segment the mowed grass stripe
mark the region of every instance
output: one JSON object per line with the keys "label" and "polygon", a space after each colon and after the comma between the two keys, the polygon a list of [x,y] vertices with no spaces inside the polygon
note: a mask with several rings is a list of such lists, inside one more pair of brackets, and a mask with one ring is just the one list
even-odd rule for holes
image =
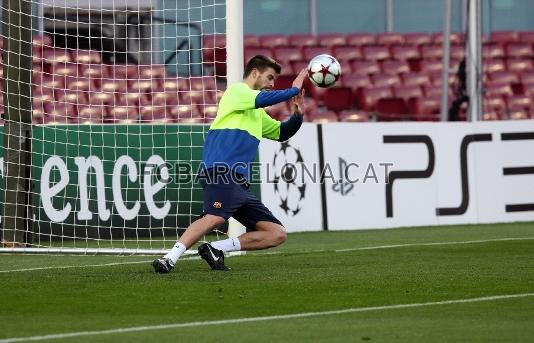
{"label": "mowed grass stripe", "polygon": [[[416,243],[412,243],[363,247],[340,249],[333,250],[333,252],[339,253],[357,251],[401,248],[406,247],[434,246],[449,245],[474,244],[509,241],[517,241],[534,240],[534,237],[511,237],[507,238],[503,238],[479,240],[460,241],[438,242]],[[98,264],[80,265],[53,266],[29,268],[25,268],[6,270],[0,270],[0,273],[22,272],[55,269],[87,268],[92,267],[104,267],[121,265],[150,263],[153,260],[146,260],[142,261],[117,262]],[[321,249],[290,253],[293,254],[300,254],[319,253],[330,252],[327,250]],[[271,255],[288,253],[281,251],[273,251],[275,252],[259,253],[256,255]],[[196,256],[183,256],[182,260],[186,259],[190,260],[199,258]]]}
{"label": "mowed grass stripe", "polygon": [[482,302],[531,297],[534,296],[534,293],[524,293],[520,294],[511,294],[462,299],[449,300],[421,303],[402,304],[394,305],[378,306],[335,310],[316,312],[309,312],[281,315],[259,317],[243,318],[209,321],[201,321],[160,325],[119,328],[96,331],[88,331],[46,335],[40,336],[18,337],[9,338],[0,340],[0,343],[49,340],[89,336],[138,332],[157,330],[163,330],[181,328],[210,326],[217,325],[235,324],[279,320],[285,320],[310,317],[324,316],[363,312],[390,310],[432,306]]}

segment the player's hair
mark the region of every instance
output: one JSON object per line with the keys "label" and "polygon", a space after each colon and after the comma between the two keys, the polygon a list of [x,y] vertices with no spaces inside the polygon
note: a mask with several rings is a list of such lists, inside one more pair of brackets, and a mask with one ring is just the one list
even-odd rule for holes
{"label": "player's hair", "polygon": [[256,55],[249,60],[245,68],[244,75],[244,79],[251,73],[253,69],[257,69],[261,72],[270,67],[274,69],[277,74],[280,74],[281,70],[281,65],[271,58],[263,55]]}

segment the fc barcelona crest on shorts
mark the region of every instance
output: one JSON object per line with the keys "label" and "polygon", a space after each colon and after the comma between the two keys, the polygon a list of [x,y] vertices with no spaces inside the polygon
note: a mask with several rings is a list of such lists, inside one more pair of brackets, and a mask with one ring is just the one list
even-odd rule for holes
{"label": "fc barcelona crest on shorts", "polygon": [[221,208],[222,208],[222,204],[221,202],[217,202],[217,201],[213,203],[213,207],[218,209]]}

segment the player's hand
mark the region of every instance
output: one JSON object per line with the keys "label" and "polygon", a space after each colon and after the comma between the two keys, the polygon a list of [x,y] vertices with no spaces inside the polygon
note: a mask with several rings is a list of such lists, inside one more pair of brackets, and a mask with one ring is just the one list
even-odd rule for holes
{"label": "player's hand", "polygon": [[305,68],[303,68],[299,73],[293,82],[292,87],[298,87],[296,88],[302,89],[303,85],[303,83],[307,75],[307,69]]}
{"label": "player's hand", "polygon": [[303,89],[301,89],[300,94],[292,98],[292,103],[293,113],[303,115],[304,107],[304,100],[305,90]]}

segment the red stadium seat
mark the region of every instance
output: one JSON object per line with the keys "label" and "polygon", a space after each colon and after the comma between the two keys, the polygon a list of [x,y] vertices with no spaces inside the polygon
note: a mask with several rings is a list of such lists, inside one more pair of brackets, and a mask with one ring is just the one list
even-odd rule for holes
{"label": "red stadium seat", "polygon": [[33,47],[51,47],[53,43],[52,39],[50,35],[44,34],[46,35],[34,35],[32,38],[32,43]]}
{"label": "red stadium seat", "polygon": [[52,66],[51,70],[51,74],[57,75],[60,76],[72,76],[74,77],[79,75],[79,71],[78,64],[72,63],[57,63]]}
{"label": "red stadium seat", "polygon": [[504,61],[500,59],[492,59],[488,60],[483,60],[483,71],[486,73],[491,73],[506,70]]}
{"label": "red stadium seat", "polygon": [[514,83],[518,83],[519,79],[517,75],[513,72],[505,71],[495,71],[497,72],[488,73],[489,81],[493,82],[494,83],[508,83],[506,84]]}
{"label": "red stadium seat", "polygon": [[362,50],[364,58],[368,60],[381,60],[390,59],[391,57],[390,53],[388,48],[384,46],[370,45],[362,47]]}
{"label": "red stadium seat", "polygon": [[167,78],[162,81],[162,90],[165,91],[170,91],[183,90],[185,91],[190,89],[190,85],[189,80],[188,78],[181,78],[175,77],[177,78]]}
{"label": "red stadium seat", "polygon": [[399,98],[395,97],[390,97],[386,98],[382,98],[377,101],[375,109],[377,113],[377,120],[382,121],[399,120],[405,119],[409,118],[406,116],[409,112],[407,105],[404,99]]}
{"label": "red stadium seat", "polygon": [[531,97],[524,95],[514,95],[513,96],[509,96],[506,100],[508,109],[511,111],[518,110],[518,109],[526,111],[527,113],[533,111],[533,103]]}
{"label": "red stadium seat", "polygon": [[226,55],[226,36],[223,34],[208,34],[202,36],[202,44],[203,63],[212,63],[216,60],[219,60],[219,55]]}
{"label": "red stadium seat", "polygon": [[532,58],[532,57],[534,53],[533,52],[532,45],[528,43],[511,43],[513,44],[508,44],[505,49],[506,54],[508,58]]}
{"label": "red stadium seat", "polygon": [[514,120],[523,120],[532,118],[534,117],[529,117],[529,114],[526,112],[519,110],[514,111],[510,112],[509,117],[509,119]]}
{"label": "red stadium seat", "polygon": [[215,118],[217,114],[218,108],[216,105],[203,105],[205,106],[200,106],[200,113],[203,114],[204,118],[213,119]]}
{"label": "red stadium seat", "polygon": [[305,60],[308,61],[315,57],[316,56],[322,54],[327,54],[332,55],[331,49],[326,47],[304,47],[303,50],[303,55]]}
{"label": "red stadium seat", "polygon": [[74,105],[83,104],[87,104],[88,102],[88,92],[86,91],[77,91],[66,89],[68,90],[60,90],[56,91],[56,95],[58,102],[61,102],[70,104]]}
{"label": "red stadium seat", "polygon": [[344,35],[340,33],[322,33],[318,35],[318,42],[319,46],[324,47],[333,48],[331,47],[341,46],[345,46],[346,44],[346,40],[345,35]]}
{"label": "red stadium seat", "polygon": [[42,61],[45,63],[49,64],[64,63],[71,62],[72,60],[69,53],[67,49],[55,48],[47,48],[49,49],[44,49],[42,52]]}
{"label": "red stadium seat", "polygon": [[382,67],[383,73],[395,75],[410,72],[410,68],[409,63],[405,61],[393,60],[386,60],[382,61]]}
{"label": "red stadium seat", "polygon": [[[309,62],[307,61],[295,61],[291,62],[291,67],[292,73],[293,75],[297,75],[303,68],[307,68]],[[342,66],[342,70],[344,74],[345,72],[345,71]]]}
{"label": "red stadium seat", "polygon": [[404,34],[404,40],[405,44],[412,45],[416,46],[424,44],[428,44],[432,43],[432,39],[430,35],[426,33],[419,32],[416,32],[412,33],[408,33]]}
{"label": "red stadium seat", "polygon": [[291,47],[279,47],[273,49],[273,56],[277,61],[283,65],[289,65],[291,61],[296,61],[303,60],[304,57],[299,48]]}
{"label": "red stadium seat", "polygon": [[380,64],[376,61],[355,61],[351,63],[352,74],[363,74],[367,75],[380,73]]}
{"label": "red stadium seat", "polygon": [[139,108],[137,105],[128,103],[128,104],[119,102],[109,109],[109,117],[104,119],[107,123],[132,123],[137,122],[139,114]]}
{"label": "red stadium seat", "polygon": [[348,110],[344,110],[339,113],[339,120],[345,122],[368,122],[370,119],[368,114],[357,110],[353,110],[352,109]]}
{"label": "red stadium seat", "polygon": [[304,47],[311,47],[316,46],[318,45],[318,41],[317,36],[310,34],[290,34],[288,37],[288,43],[290,46],[294,46],[302,49]]}
{"label": "red stadium seat", "polygon": [[217,85],[215,77],[209,76],[205,76],[201,77],[191,77],[189,80],[190,89],[193,90],[215,90],[217,89]]}
{"label": "red stadium seat", "polygon": [[259,36],[260,45],[265,48],[270,48],[270,49],[278,47],[283,47],[288,46],[288,40],[286,36],[282,34],[265,34],[267,35],[263,35]]}
{"label": "red stadium seat", "polygon": [[101,90],[105,92],[126,93],[128,88],[128,84],[127,80],[123,79],[114,79],[116,80],[103,81],[101,86]]}
{"label": "red stadium seat", "polygon": [[111,78],[116,79],[124,79],[128,80],[137,79],[139,76],[139,66],[137,65],[112,65],[110,70],[110,74]]}
{"label": "red stadium seat", "polygon": [[108,116],[108,109],[113,106],[99,105],[78,105],[78,117],[81,122],[88,122],[99,123],[103,122],[103,119]]}
{"label": "red stadium seat", "polygon": [[202,116],[199,111],[196,105],[188,104],[179,104],[181,105],[173,106],[171,109],[171,115],[179,120],[181,119],[190,118],[202,118]]}
{"label": "red stadium seat", "polygon": [[502,118],[506,118],[507,114],[506,104],[503,98],[498,96],[490,96],[492,97],[487,97],[483,99],[483,108],[484,112],[487,112],[496,114],[498,119]]}
{"label": "red stadium seat", "polygon": [[253,56],[259,55],[272,56],[271,49],[267,47],[263,47],[261,48],[248,48],[244,50],[244,61],[245,65]]}
{"label": "red stadium seat", "polygon": [[405,43],[403,34],[392,32],[386,32],[384,33],[378,33],[376,36],[376,44],[379,45],[385,45],[387,46],[395,44],[403,44]]}
{"label": "red stadium seat", "polygon": [[[161,94],[168,95],[162,92],[152,93],[152,98],[150,101],[146,93],[138,92],[129,92],[118,95],[118,102],[116,103],[126,106],[140,105],[151,104],[165,104],[166,98],[162,99]],[[176,97],[178,95],[172,94]],[[171,95],[168,96],[171,98]]]}
{"label": "red stadium seat", "polygon": [[398,85],[393,87],[393,93],[395,97],[401,98],[405,100],[408,100],[412,98],[418,98],[423,97],[423,93],[421,87],[416,85],[406,86],[405,86]]}
{"label": "red stadium seat", "polygon": [[482,47],[482,55],[484,59],[497,59],[504,58],[505,56],[505,52],[502,46],[497,44],[484,43]]}
{"label": "red stadium seat", "polygon": [[167,114],[166,106],[151,105],[146,105],[148,106],[143,106],[139,108],[140,122],[150,122],[165,123],[174,122],[175,118],[171,114]]}
{"label": "red stadium seat", "polygon": [[421,115],[439,115],[440,113],[441,100],[440,95],[434,95],[430,96],[426,95],[428,96],[418,98],[414,101],[411,101],[412,106],[410,106],[410,110],[416,114]]}
{"label": "red stadium seat", "polygon": [[[450,43],[453,44],[463,44],[465,39],[465,35],[457,33],[451,33],[450,36]],[[433,33],[431,36],[434,44],[442,44],[443,42],[443,33],[441,32],[436,32],[438,33]]]}
{"label": "red stadium seat", "polygon": [[411,72],[407,73],[404,73],[401,77],[403,85],[408,86],[418,86],[429,85],[430,83],[430,78],[427,74],[421,73],[416,73]]}
{"label": "red stadium seat", "polygon": [[346,35],[346,44],[350,46],[359,46],[372,45],[376,44],[376,41],[374,35],[370,33],[350,33]]}
{"label": "red stadium seat", "polygon": [[459,45],[455,44],[450,46],[450,59],[453,60],[462,60],[465,56],[465,48],[463,45]]}
{"label": "red stadium seat", "polygon": [[349,75],[344,74],[341,78],[341,85],[347,87],[351,87],[353,90],[353,92],[356,92],[359,88],[372,86],[372,82],[368,74],[347,74]]}
{"label": "red stadium seat", "polygon": [[320,112],[313,112],[308,115],[310,121],[314,123],[322,123],[337,122],[338,118],[334,111],[322,111]]}
{"label": "red stadium seat", "polygon": [[153,90],[157,89],[157,84],[156,80],[150,79],[136,79],[138,80],[133,80],[128,88],[128,93],[129,91],[138,92],[150,92]]}
{"label": "red stadium seat", "polygon": [[392,97],[393,95],[390,87],[370,87],[364,88],[359,90],[357,96],[357,102],[359,106],[362,110],[370,111],[374,110],[378,99]]}
{"label": "red stadium seat", "polygon": [[518,33],[514,31],[492,31],[490,35],[490,41],[494,43],[497,43],[503,45],[510,43],[516,42],[518,39]]}
{"label": "red stadium seat", "polygon": [[90,50],[75,50],[73,51],[72,52],[72,60],[77,63],[84,64],[98,64],[102,63],[102,59],[100,54],[98,51]]}
{"label": "red stadium seat", "polygon": [[424,45],[422,46],[421,47],[421,55],[423,59],[436,59],[441,60],[443,56],[443,49],[441,45]]}
{"label": "red stadium seat", "polygon": [[518,41],[520,42],[533,44],[534,42],[534,31],[524,31],[518,33]]}
{"label": "red stadium seat", "polygon": [[291,111],[288,106],[287,102],[283,102],[270,106],[264,108],[267,113],[272,117],[277,119],[280,118],[285,118],[289,116]]}
{"label": "red stadium seat", "polygon": [[139,77],[145,79],[145,78],[160,79],[164,78],[166,74],[165,67],[164,65],[152,64],[150,65],[139,65],[138,67],[138,71]]}
{"label": "red stadium seat", "polygon": [[341,64],[348,64],[354,60],[360,59],[364,58],[359,47],[353,46],[344,46],[342,47],[337,47],[333,48],[333,56],[335,56]]}
{"label": "red stadium seat", "polygon": [[180,94],[180,103],[189,104],[204,104],[205,102],[205,95],[203,91],[199,90],[190,90],[192,91],[188,91],[182,92]]}
{"label": "red stadium seat", "polygon": [[245,48],[255,48],[260,47],[261,44],[258,36],[254,35],[244,35],[243,39],[243,43]]}
{"label": "red stadium seat", "polygon": [[399,60],[420,59],[420,53],[418,47],[409,45],[392,45],[391,47],[392,57],[395,59]]}
{"label": "red stadium seat", "polygon": [[422,73],[426,73],[431,74],[431,73],[442,72],[443,68],[443,64],[441,60],[421,60],[420,65],[420,70]]}
{"label": "red stadium seat", "polygon": [[381,74],[375,74],[370,76],[373,83],[374,87],[389,87],[401,84],[399,76],[395,75]]}
{"label": "red stadium seat", "polygon": [[494,97],[492,96],[499,97],[509,96],[513,95],[513,91],[511,85],[506,83],[500,84],[496,83],[498,84],[487,84],[486,87],[486,91],[485,95],[488,97]]}
{"label": "red stadium seat", "polygon": [[325,107],[329,110],[337,112],[351,108],[353,103],[352,94],[352,89],[348,87],[335,87],[327,89],[324,98]]}
{"label": "red stadium seat", "polygon": [[506,61],[507,69],[508,71],[513,72],[520,73],[533,70],[533,64],[532,59],[509,59]]}
{"label": "red stadium seat", "polygon": [[534,85],[534,71],[526,71],[524,72],[519,74],[521,82],[524,85]]}

